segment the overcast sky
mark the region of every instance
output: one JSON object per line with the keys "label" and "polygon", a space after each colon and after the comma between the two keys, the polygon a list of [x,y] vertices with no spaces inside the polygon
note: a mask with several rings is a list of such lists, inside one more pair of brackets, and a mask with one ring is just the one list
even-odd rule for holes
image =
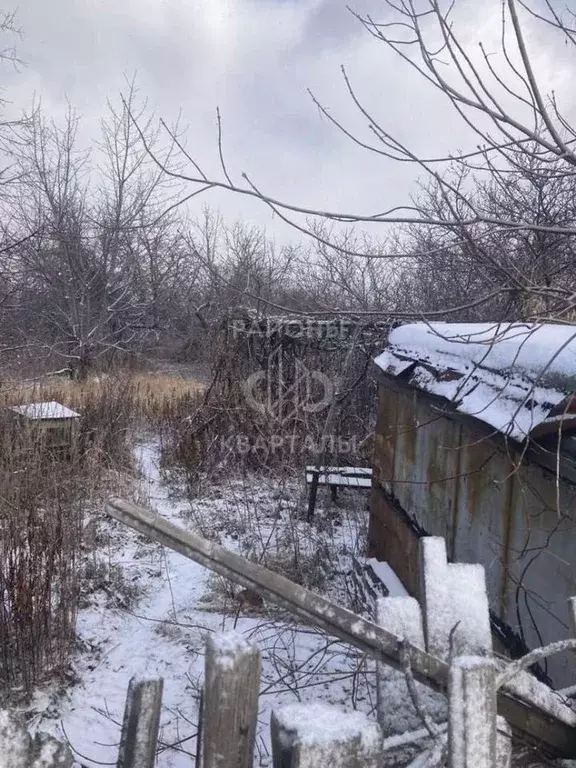
{"label": "overcast sky", "polygon": [[[445,107],[445,102],[379,43],[371,38],[346,9],[344,0],[19,0],[16,18],[24,34],[17,47],[26,65],[17,74],[4,67],[5,94],[15,110],[29,106],[34,94],[41,96],[45,110],[56,117],[64,112],[67,98],[85,118],[84,137],[95,133],[107,99],[120,91],[125,76],[137,72],[140,90],[159,114],[171,121],[180,111],[189,127],[189,147],[210,171],[218,172],[215,113],[218,105],[223,115],[225,151],[233,176],[246,170],[262,190],[289,201],[320,208],[375,212],[406,201],[414,185],[414,170],[380,161],[354,145],[320,117],[306,90],[310,87],[334,115],[360,126],[342,80],[339,67],[344,63],[358,92],[381,122],[417,150],[427,152],[466,149],[475,141]],[[497,47],[499,0],[457,0],[462,34],[473,47],[481,37]],[[560,92],[568,91],[572,73],[546,39],[534,35],[529,41],[543,78]],[[266,225],[270,235],[281,229],[264,206],[217,192],[203,199],[230,217],[239,216]],[[385,6],[382,0],[350,0],[357,11],[381,18]]]}

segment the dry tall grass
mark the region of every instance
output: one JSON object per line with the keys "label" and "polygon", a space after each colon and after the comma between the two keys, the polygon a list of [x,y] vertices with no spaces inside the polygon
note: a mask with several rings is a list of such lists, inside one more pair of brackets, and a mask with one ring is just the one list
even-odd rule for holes
{"label": "dry tall grass", "polygon": [[55,376],[33,381],[15,382],[5,382],[0,392],[0,405],[16,405],[25,403],[55,400],[75,410],[81,411],[88,404],[100,398],[103,392],[122,383],[125,388],[129,386],[132,414],[148,418],[154,418],[161,414],[178,406],[180,401],[196,397],[203,387],[198,382],[161,373],[141,373],[132,373],[104,374],[91,377],[82,382],[74,381],[67,378]]}
{"label": "dry tall grass", "polygon": [[76,460],[66,461],[62,455],[46,449],[44,436],[36,430],[18,427],[5,411],[0,418],[0,475],[2,486],[0,497],[0,679],[4,697],[29,693],[36,682],[55,670],[63,667],[74,636],[77,599],[77,568],[81,531],[80,501],[84,496],[81,471]]}
{"label": "dry tall grass", "polygon": [[[198,384],[164,375],[139,373],[95,377],[82,383],[56,378],[35,382],[15,382],[0,391],[0,570],[0,699],[30,694],[37,683],[66,665],[75,639],[75,621],[80,592],[83,519],[88,509],[107,493],[111,472],[130,465],[131,435],[135,428],[185,416],[198,391]],[[44,431],[33,423],[23,424],[14,418],[8,406],[53,400],[78,411],[80,415],[79,429],[67,452],[51,449]]]}

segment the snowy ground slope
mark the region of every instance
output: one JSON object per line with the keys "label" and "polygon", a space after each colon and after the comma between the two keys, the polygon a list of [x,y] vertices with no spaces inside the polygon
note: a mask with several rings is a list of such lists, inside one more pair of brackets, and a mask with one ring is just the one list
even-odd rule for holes
{"label": "snowy ground slope", "polygon": [[[57,734],[63,731],[78,755],[79,765],[92,766],[115,763],[126,691],[131,675],[164,677],[164,691],[158,766],[162,768],[189,768],[195,750],[198,692],[203,679],[204,642],[207,632],[234,627],[258,644],[264,654],[256,765],[270,766],[268,730],[271,709],[281,703],[318,700],[371,712],[374,705],[373,669],[353,651],[311,629],[293,624],[287,617],[262,612],[245,615],[233,593],[204,568],[174,552],[161,548],[112,520],[101,523],[112,532],[104,553],[111,564],[121,566],[126,581],[139,590],[140,598],[127,609],[102,591],[96,591],[78,617],[79,652],[73,667],[79,681],[56,698],[51,691],[39,693],[34,703],[34,725]],[[144,494],[153,508],[176,524],[219,539],[222,543],[267,562],[294,550],[299,574],[318,581],[318,587],[344,602],[351,550],[362,542],[366,514],[363,508],[364,495],[348,495],[355,509],[340,510],[344,523],[335,527],[329,520],[304,537],[301,523],[293,521],[294,489],[230,481],[227,486],[206,494],[191,505],[171,498],[158,473],[156,446],[148,444],[139,447],[138,456],[146,480]],[[329,558],[328,568],[313,559],[315,551]]]}

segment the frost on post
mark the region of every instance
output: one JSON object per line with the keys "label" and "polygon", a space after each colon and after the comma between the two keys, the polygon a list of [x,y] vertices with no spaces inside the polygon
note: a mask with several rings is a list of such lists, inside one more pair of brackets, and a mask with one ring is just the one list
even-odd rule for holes
{"label": "frost on post", "polygon": [[0,710],[0,768],[70,768],[74,764],[74,759],[69,747],[46,733],[38,733],[33,737],[29,734],[21,717],[6,710]]}
{"label": "frost on post", "polygon": [[496,668],[493,660],[484,657],[460,656],[451,662],[449,677],[449,768],[493,768],[496,764],[497,733],[496,706]]}
{"label": "frost on post", "polygon": [[[395,669],[388,665],[378,663],[378,718],[385,738],[395,735],[417,730],[423,727],[423,723],[415,708],[410,696],[404,672]],[[410,597],[387,597],[378,600],[376,613],[378,624],[385,629],[408,641],[415,646],[424,649],[424,637],[420,607],[417,601]],[[447,718],[446,698],[440,694],[435,693],[422,684],[416,683],[416,687],[421,703],[433,720],[440,722]]]}
{"label": "frost on post", "polygon": [[[423,721],[415,707],[408,689],[405,673],[383,663],[378,663],[377,670],[378,719],[386,742],[387,758],[391,765],[400,764],[416,754],[430,742],[430,737],[426,730],[416,738],[393,738],[411,734],[417,735],[424,727]],[[386,597],[378,600],[376,607],[376,620],[380,626],[420,648],[424,649],[424,636],[421,612],[418,602],[413,597]],[[432,691],[424,685],[417,683],[415,685],[420,705],[436,724],[443,722],[447,719],[447,704],[446,697]]]}
{"label": "frost on post", "polygon": [[492,651],[492,642],[484,567],[477,564],[448,564],[445,541],[440,537],[423,537],[421,542],[422,606],[426,644],[428,653],[447,661],[449,656],[451,635],[454,655],[475,654]]}
{"label": "frost on post", "polygon": [[381,765],[381,734],[378,725],[361,712],[345,713],[331,706],[318,703],[307,705],[299,704],[289,705],[274,711],[271,720],[271,731],[274,768],[317,768],[322,765],[331,768],[376,768]]}
{"label": "frost on post", "polygon": [[260,654],[257,648],[251,645],[235,631],[209,636],[206,645],[206,658],[204,704],[204,768],[251,768],[253,761],[260,677]]}

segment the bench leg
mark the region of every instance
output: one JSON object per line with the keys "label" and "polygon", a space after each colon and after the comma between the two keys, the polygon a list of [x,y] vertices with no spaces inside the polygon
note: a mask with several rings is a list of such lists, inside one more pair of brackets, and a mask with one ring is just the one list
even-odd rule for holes
{"label": "bench leg", "polygon": [[331,496],[331,500],[336,503],[337,497],[337,486],[331,484],[330,488]]}
{"label": "bench leg", "polygon": [[318,476],[317,474],[313,476],[312,481],[310,486],[308,502],[307,521],[310,522],[313,518],[315,510],[317,494],[318,484]]}

